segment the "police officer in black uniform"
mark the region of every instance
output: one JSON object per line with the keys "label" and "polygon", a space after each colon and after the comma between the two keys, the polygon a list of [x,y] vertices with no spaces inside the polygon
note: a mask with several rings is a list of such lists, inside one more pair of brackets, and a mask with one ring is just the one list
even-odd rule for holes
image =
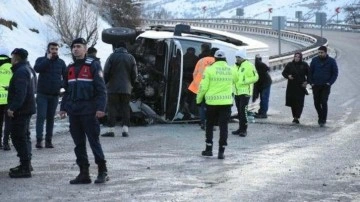
{"label": "police officer in black uniform", "polygon": [[80,174],[74,179],[70,181],[70,184],[85,184],[92,183],[89,174],[89,163],[86,148],[86,136],[88,140],[95,158],[95,162],[98,166],[98,176],[94,183],[103,183],[109,180],[107,173],[106,162],[99,138],[100,132],[100,126],[98,118],[104,117],[105,113],[106,97],[106,90],[101,67],[98,62],[94,62],[94,58],[86,57],[87,45],[86,39],[80,38],[73,40],[71,47],[75,61],[66,68],[66,75],[64,79],[64,86],[65,90],[60,109],[60,115],[63,119],[67,114],[69,115],[70,131],[72,137],[75,144],[75,148],[76,162],[80,168]]}

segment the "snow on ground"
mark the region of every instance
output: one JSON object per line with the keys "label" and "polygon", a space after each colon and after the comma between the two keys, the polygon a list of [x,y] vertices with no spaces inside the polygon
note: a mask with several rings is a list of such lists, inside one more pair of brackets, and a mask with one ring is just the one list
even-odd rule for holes
{"label": "snow on ground", "polygon": [[[0,46],[5,47],[11,51],[15,48],[25,48],[29,53],[29,63],[33,66],[37,57],[44,56],[45,54],[47,44],[51,41],[59,42],[61,45],[60,37],[52,28],[50,18],[49,16],[42,16],[36,12],[32,6],[28,1],[20,0],[0,0],[0,18],[13,21],[17,23],[17,27],[12,30],[0,24]],[[98,49],[98,57],[101,58],[102,64],[104,64],[107,58],[112,51],[111,45],[106,44],[101,41],[101,33],[103,29],[111,27],[110,25],[103,20],[99,18],[99,39],[95,47]],[[63,45],[60,49],[60,57],[68,64],[72,61],[70,54],[70,49]],[[40,32],[38,34],[28,29],[36,29]]]}

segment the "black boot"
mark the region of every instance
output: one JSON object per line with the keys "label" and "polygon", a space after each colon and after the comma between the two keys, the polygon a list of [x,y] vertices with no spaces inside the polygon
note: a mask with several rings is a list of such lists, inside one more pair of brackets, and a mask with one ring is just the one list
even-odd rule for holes
{"label": "black boot", "polygon": [[42,139],[37,139],[37,143],[36,143],[35,147],[39,149],[43,148],[42,143]]}
{"label": "black boot", "polygon": [[3,147],[2,140],[2,136],[0,136],[0,149],[4,148]]}
{"label": "black boot", "polygon": [[54,148],[53,143],[52,145],[52,140],[50,139],[46,139],[45,144],[45,148]]}
{"label": "black boot", "polygon": [[238,130],[232,131],[233,136],[234,135],[239,135],[240,133],[240,129],[236,129]]}
{"label": "black boot", "polygon": [[225,149],[225,146],[219,146],[218,159],[224,159],[225,157],[224,153]]}
{"label": "black boot", "polygon": [[18,166],[14,168],[10,169],[9,176],[12,178],[30,178],[31,176],[30,165],[30,161],[23,161],[25,162],[21,162],[20,166]]}
{"label": "black boot", "polygon": [[97,179],[93,182],[96,183],[106,183],[104,182],[109,181],[109,176],[107,174],[107,168],[105,163],[100,163],[102,164],[98,164],[98,174]]}
{"label": "black boot", "polygon": [[208,143],[206,144],[206,148],[203,152],[202,150],[202,156],[213,156],[212,149],[212,144]]}
{"label": "black boot", "polygon": [[89,165],[80,165],[79,168],[80,166],[80,171],[79,175],[75,178],[76,179],[70,180],[70,184],[87,184],[91,183],[91,180],[89,174]]}
{"label": "black boot", "polygon": [[[15,170],[20,169],[21,165],[17,166],[13,168],[10,168],[9,172],[10,170],[10,172],[14,172]],[[30,171],[33,171],[34,170],[30,161],[29,166]]]}

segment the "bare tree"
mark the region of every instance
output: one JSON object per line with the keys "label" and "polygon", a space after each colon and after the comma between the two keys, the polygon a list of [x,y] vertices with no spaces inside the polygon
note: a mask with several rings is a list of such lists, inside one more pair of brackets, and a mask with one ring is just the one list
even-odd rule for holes
{"label": "bare tree", "polygon": [[87,40],[88,44],[92,46],[95,45],[98,38],[98,12],[93,8],[94,6],[87,3],[83,0],[79,0],[79,3],[69,0],[55,0],[53,6],[53,14],[51,17],[56,32],[60,34],[62,42],[70,46],[72,42],[75,38],[83,37]]}
{"label": "bare tree", "polygon": [[351,24],[360,24],[360,1],[358,1],[358,2],[348,6],[344,8],[344,10],[346,13],[345,22]]}
{"label": "bare tree", "polygon": [[141,21],[140,20],[140,14],[141,10],[140,8],[141,4],[133,0],[103,0],[101,8],[102,8],[101,12],[103,17],[113,26],[120,26],[132,28],[135,28],[140,25]]}

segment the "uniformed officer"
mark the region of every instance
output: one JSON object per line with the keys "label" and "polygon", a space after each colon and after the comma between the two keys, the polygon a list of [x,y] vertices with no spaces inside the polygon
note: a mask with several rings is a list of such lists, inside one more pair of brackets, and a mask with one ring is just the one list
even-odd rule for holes
{"label": "uniformed officer", "polygon": [[212,156],[213,136],[213,128],[215,124],[219,124],[220,133],[219,146],[218,159],[224,159],[225,146],[227,146],[228,130],[228,123],[231,113],[231,108],[233,100],[232,98],[233,88],[232,88],[235,77],[234,71],[232,69],[227,63],[224,51],[218,50],[214,53],[215,61],[213,64],[206,68],[202,79],[200,83],[200,88],[196,98],[196,103],[199,105],[205,98],[206,107],[207,111],[206,112],[206,149],[202,153],[203,156]]}
{"label": "uniformed officer", "polygon": [[[11,59],[9,56],[9,50],[3,47],[0,47],[0,149],[3,147],[4,150],[10,150],[9,140],[10,130],[9,132],[9,127],[8,125],[9,121],[7,121],[8,117],[6,113],[7,105],[8,89],[10,80],[12,76],[11,66]],[[3,142],[2,140],[2,134],[4,134]],[[2,133],[3,129],[3,124],[4,126],[4,133]]]}
{"label": "uniformed officer", "polygon": [[247,135],[247,129],[248,125],[247,114],[248,104],[251,96],[253,92],[253,84],[258,81],[259,77],[256,69],[253,64],[246,59],[246,53],[245,49],[241,49],[236,51],[235,55],[236,59],[236,62],[233,68],[236,72],[235,89],[235,101],[238,113],[239,122],[239,126],[238,130],[232,132],[232,134],[237,135],[244,137]]}
{"label": "uniformed officer", "polygon": [[83,184],[92,183],[89,174],[89,163],[86,148],[86,136],[88,140],[95,158],[95,162],[98,166],[98,176],[94,183],[103,183],[108,180],[106,162],[99,138],[100,132],[100,126],[98,118],[104,117],[105,113],[106,97],[106,90],[103,78],[103,74],[98,62],[94,62],[92,58],[86,57],[87,45],[86,39],[80,38],[73,40],[71,47],[75,61],[66,68],[66,75],[64,79],[64,85],[65,91],[60,110],[60,115],[63,119],[67,113],[69,115],[70,131],[72,137],[75,144],[75,148],[76,162],[80,168],[80,174],[74,179],[70,181],[70,184]]}

